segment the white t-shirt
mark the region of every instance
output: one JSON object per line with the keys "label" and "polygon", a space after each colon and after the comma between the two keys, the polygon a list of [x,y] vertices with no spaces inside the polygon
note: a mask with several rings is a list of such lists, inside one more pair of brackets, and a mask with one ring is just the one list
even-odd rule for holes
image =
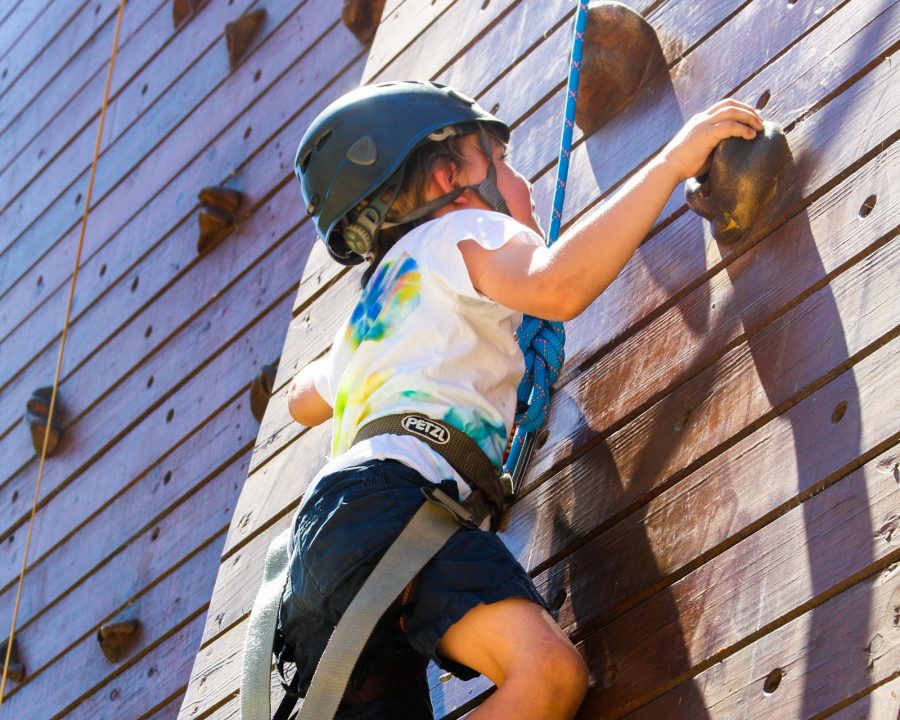
{"label": "white t-shirt", "polygon": [[396,458],[432,481],[456,479],[462,500],[470,493],[469,487],[440,455],[413,435],[379,435],[350,446],[361,426],[382,416],[414,412],[442,421],[471,436],[495,466],[500,467],[514,417],[516,402],[516,389],[524,371],[524,361],[514,336],[523,314],[488,299],[473,288],[458,243],[469,238],[490,251],[501,247],[516,235],[540,245],[543,240],[529,228],[501,213],[472,209],[454,211],[412,229],[392,247],[373,274],[350,318],[340,328],[314,382],[318,393],[334,408],[332,458],[317,474],[306,494],[308,498],[320,477],[370,459]]}

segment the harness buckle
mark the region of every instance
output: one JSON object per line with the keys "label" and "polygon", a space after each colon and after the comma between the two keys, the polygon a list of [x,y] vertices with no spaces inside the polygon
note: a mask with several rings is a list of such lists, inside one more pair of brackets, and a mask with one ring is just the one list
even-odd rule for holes
{"label": "harness buckle", "polygon": [[462,504],[452,498],[435,485],[431,487],[423,487],[422,492],[426,499],[450,512],[459,523],[464,526],[471,529],[480,529],[480,524],[476,513]]}

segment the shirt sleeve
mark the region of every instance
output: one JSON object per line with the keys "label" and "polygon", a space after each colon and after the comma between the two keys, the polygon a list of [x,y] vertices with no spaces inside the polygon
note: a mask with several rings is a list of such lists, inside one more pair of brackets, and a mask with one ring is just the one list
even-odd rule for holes
{"label": "shirt sleeve", "polygon": [[537,245],[542,245],[543,241],[534,231],[508,216],[501,213],[482,210],[458,210],[441,217],[437,222],[434,236],[429,240],[425,258],[429,271],[447,283],[453,291],[462,296],[484,300],[488,298],[475,289],[471,282],[468,270],[458,244],[465,240],[473,240],[485,249],[493,251],[502,247],[515,236]]}
{"label": "shirt sleeve", "polygon": [[325,355],[319,358],[314,365],[313,385],[318,393],[330,406],[334,408],[339,382],[347,364],[348,356],[345,339],[346,333],[346,323],[338,327],[331,346]]}

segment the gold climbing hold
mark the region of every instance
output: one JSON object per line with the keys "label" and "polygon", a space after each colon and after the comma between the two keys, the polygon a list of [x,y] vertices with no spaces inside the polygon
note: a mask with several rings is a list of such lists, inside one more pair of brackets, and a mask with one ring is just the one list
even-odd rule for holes
{"label": "gold climbing hold", "polygon": [[689,208],[710,222],[712,236],[722,244],[734,244],[747,237],[751,230],[763,220],[774,220],[796,195],[794,162],[784,133],[777,125],[764,121],[764,130],[752,140],[735,137],[729,138],[719,143],[710,156],[708,172],[685,183],[685,197]]}
{"label": "gold climbing hold", "polygon": [[46,434],[50,434],[47,443],[47,456],[51,455],[58,445],[64,429],[59,419],[60,415],[60,403],[58,394],[55,406],[54,418],[50,422],[49,415],[50,404],[53,387],[48,386],[36,389],[26,404],[24,419],[31,432],[32,445],[39,456],[43,449]]}
{"label": "gold climbing hold", "polygon": [[199,225],[199,234],[197,248],[198,253],[203,254],[209,251],[220,243],[234,224],[236,214],[241,204],[243,196],[240,192],[229,188],[214,186],[209,186],[201,190],[198,196],[201,206],[198,217]]}
{"label": "gold climbing hold", "polygon": [[385,4],[385,0],[344,0],[342,8],[342,19],[345,25],[364,46],[372,41],[379,25]]}
{"label": "gold climbing hold", "polygon": [[237,20],[227,24],[225,28],[225,35],[230,67],[234,68],[257,36],[267,17],[266,9],[260,8],[242,16]]}
{"label": "gold climbing hold", "polygon": [[636,96],[643,85],[667,66],[655,30],[641,15],[622,3],[605,1],[589,3],[575,121],[585,135],[592,134],[627,106]]}
{"label": "gold climbing hold", "polygon": [[133,644],[140,626],[140,622],[134,619],[104,624],[97,632],[97,639],[101,649],[107,659],[114,663],[123,658],[128,648]]}

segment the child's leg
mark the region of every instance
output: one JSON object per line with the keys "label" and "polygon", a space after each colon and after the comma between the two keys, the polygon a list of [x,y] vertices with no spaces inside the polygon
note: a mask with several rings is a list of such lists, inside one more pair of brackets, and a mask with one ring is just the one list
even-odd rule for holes
{"label": "child's leg", "polygon": [[529,600],[511,598],[496,603],[479,605],[471,610],[448,630],[437,646],[438,652],[445,657],[467,666],[485,675],[497,685],[498,690],[475,711],[468,716],[472,720],[507,720],[514,717],[518,720],[571,720],[580,706],[588,686],[587,670],[582,658],[556,623],[544,609]]}

